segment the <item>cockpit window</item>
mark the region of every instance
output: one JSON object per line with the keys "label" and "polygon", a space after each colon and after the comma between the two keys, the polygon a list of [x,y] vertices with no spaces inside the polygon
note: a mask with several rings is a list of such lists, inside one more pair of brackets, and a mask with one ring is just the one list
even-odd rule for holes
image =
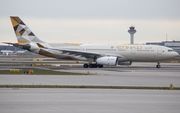
{"label": "cockpit window", "polygon": [[168,52],[172,52],[174,50],[168,50]]}

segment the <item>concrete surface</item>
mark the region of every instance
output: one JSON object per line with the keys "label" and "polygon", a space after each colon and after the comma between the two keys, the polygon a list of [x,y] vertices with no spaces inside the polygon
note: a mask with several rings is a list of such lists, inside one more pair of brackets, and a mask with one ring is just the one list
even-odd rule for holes
{"label": "concrete surface", "polygon": [[93,85],[114,86],[155,86],[164,87],[162,86],[169,87],[171,83],[172,84],[176,87],[180,87],[180,70],[179,66],[176,66],[172,67],[163,67],[159,69],[150,67],[139,67],[119,68],[90,68],[86,69],[82,68],[66,68],[46,67],[3,67],[0,69],[11,69],[16,68],[20,69],[41,70],[52,70],[70,72],[87,73],[88,70],[92,73],[89,75],[59,75],[22,75],[24,74],[18,75],[6,75],[0,74],[0,84],[21,84],[25,85],[36,84],[57,85]]}
{"label": "concrete surface", "polygon": [[116,90],[110,89],[45,89],[47,88],[42,89],[38,89],[34,88],[30,89],[14,89],[8,88],[2,89],[1,87],[0,92],[0,112],[3,113],[58,113],[56,112],[63,113],[180,113],[180,91],[168,90],[126,90],[118,89],[120,90],[114,89]]}

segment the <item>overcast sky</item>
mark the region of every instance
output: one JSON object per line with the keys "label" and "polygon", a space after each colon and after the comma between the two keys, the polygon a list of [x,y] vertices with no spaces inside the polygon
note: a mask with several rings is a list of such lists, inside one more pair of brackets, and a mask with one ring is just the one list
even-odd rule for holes
{"label": "overcast sky", "polygon": [[19,16],[24,22],[34,33],[37,37],[46,42],[50,42],[63,43],[67,42],[74,43],[95,43],[128,44],[130,41],[130,36],[128,32],[129,27],[132,25],[136,27],[137,32],[135,35],[135,43],[142,44],[142,43],[151,42],[165,41],[167,33],[167,40],[180,40],[180,0],[0,0],[0,42],[17,42],[12,26],[9,16]]}

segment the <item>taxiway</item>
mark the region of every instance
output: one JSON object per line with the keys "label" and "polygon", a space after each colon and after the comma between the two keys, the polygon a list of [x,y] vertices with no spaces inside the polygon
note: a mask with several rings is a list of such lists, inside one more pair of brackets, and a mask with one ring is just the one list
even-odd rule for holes
{"label": "taxiway", "polygon": [[1,85],[12,84],[10,85],[17,84],[29,85],[33,84],[38,85],[40,84],[45,85],[92,85],[101,86],[99,85],[106,86],[146,86],[169,87],[171,83],[172,84],[176,87],[180,87],[180,70],[179,63],[175,64],[177,65],[171,64],[169,64],[161,68],[150,67],[146,66],[145,67],[141,66],[124,67],[116,68],[85,68],[87,69],[81,68],[73,68],[51,67],[10,67],[4,66],[6,67],[1,67],[2,70],[6,70],[16,68],[16,69],[35,70],[51,70],[69,72],[88,73],[86,72],[90,71],[90,75],[23,75],[23,73],[20,75],[8,75],[0,74],[0,83]]}
{"label": "taxiway", "polygon": [[117,90],[113,89],[50,89],[42,88],[38,89],[34,88],[26,89],[25,88],[21,89],[13,89],[9,88],[2,89],[1,87],[0,92],[0,109],[2,113],[11,113],[9,112],[17,113],[21,112],[26,113],[31,113],[29,112],[38,113],[55,113],[59,112],[64,113],[92,113],[97,112],[102,113],[100,112],[107,113],[117,113],[121,112],[126,113],[164,113],[180,113],[180,91],[166,90],[127,90],[121,89]]}

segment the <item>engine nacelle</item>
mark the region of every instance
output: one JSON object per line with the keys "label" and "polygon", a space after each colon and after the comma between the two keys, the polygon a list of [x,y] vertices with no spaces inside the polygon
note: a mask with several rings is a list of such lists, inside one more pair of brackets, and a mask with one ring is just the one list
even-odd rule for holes
{"label": "engine nacelle", "polygon": [[113,66],[117,65],[118,58],[116,57],[101,57],[96,59],[97,64],[104,65]]}
{"label": "engine nacelle", "polygon": [[131,65],[132,63],[132,61],[120,61],[119,60],[118,65]]}

